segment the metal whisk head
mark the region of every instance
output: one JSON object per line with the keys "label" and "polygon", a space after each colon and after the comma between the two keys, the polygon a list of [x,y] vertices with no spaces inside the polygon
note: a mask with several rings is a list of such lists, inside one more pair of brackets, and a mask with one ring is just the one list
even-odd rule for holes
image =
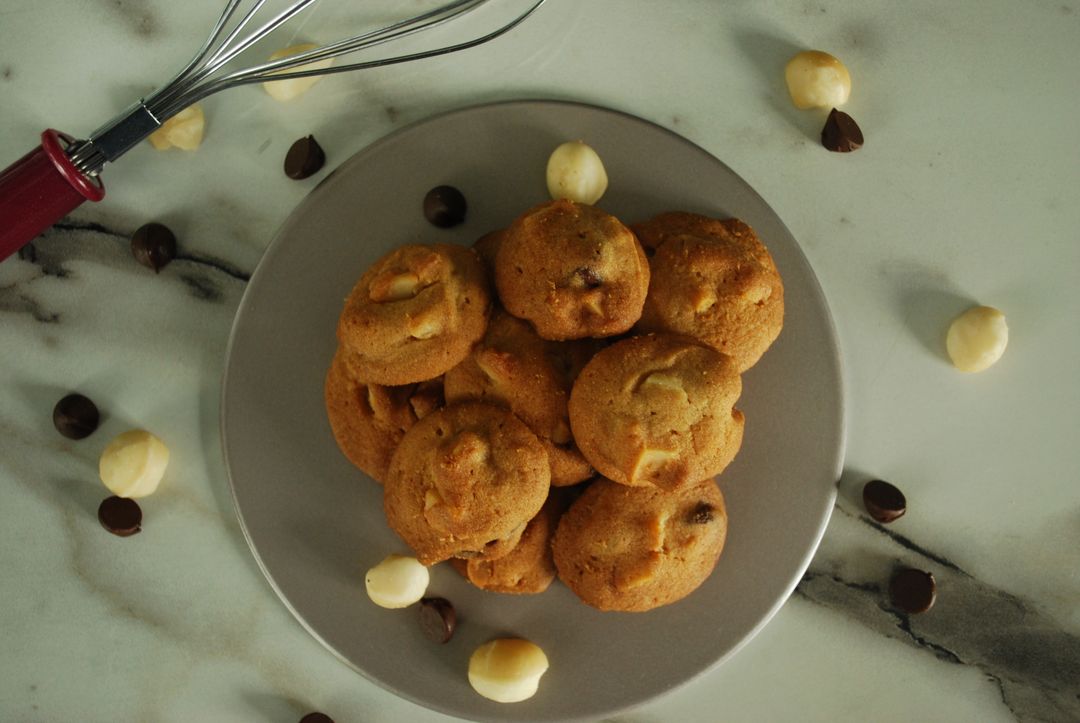
{"label": "metal whisk head", "polygon": [[445,24],[485,4],[489,0],[452,0],[430,10],[361,34],[283,58],[233,70],[227,67],[253,45],[318,1],[298,0],[259,24],[257,20],[268,0],[255,0],[241,15],[241,6],[248,4],[247,0],[229,0],[203,45],[189,63],[170,81],[91,134],[89,139],[75,142],[66,152],[81,173],[96,175],[106,163],[114,161],[172,117],[188,106],[216,92],[244,84],[330,74],[385,66],[448,54],[486,43],[510,31],[534,13],[547,0],[532,0],[524,11],[498,28],[466,41],[420,51],[317,69],[302,69],[308,64],[361,51],[398,40]]}

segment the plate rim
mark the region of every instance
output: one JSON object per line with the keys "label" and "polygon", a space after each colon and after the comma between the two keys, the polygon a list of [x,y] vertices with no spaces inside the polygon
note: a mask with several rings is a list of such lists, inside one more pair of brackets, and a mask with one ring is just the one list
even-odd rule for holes
{"label": "plate rim", "polygon": [[[798,565],[797,573],[786,583],[783,593],[748,632],[725,653],[693,674],[654,695],[586,716],[560,717],[559,721],[588,721],[600,716],[619,715],[656,701],[686,687],[724,664],[751,642],[789,600],[816,554],[832,516],[838,494],[838,484],[846,458],[849,418],[846,368],[837,326],[821,282],[802,245],[781,217],[756,189],[724,161],[699,144],[656,122],[619,109],[575,100],[543,98],[517,98],[459,106],[427,115],[390,131],[357,150],[308,191],[283,220],[262,253],[248,281],[234,315],[226,345],[219,394],[218,418],[220,446],[234,512],[248,549],[273,592],[303,629],[346,666],[380,688],[422,708],[455,718],[460,716],[433,701],[422,700],[370,674],[347,658],[317,632],[294,607],[278,586],[252,539],[240,507],[228,452],[226,413],[228,386],[240,321],[251,302],[251,290],[270,260],[285,242],[286,232],[292,228],[300,212],[320,189],[336,182],[348,171],[383,146],[418,127],[444,120],[449,117],[501,107],[542,105],[580,108],[615,115],[647,126],[709,157],[741,181],[745,187],[770,213],[794,242],[794,249],[810,272],[808,290],[824,308],[828,337],[834,342],[835,384],[839,421],[833,476],[837,481],[826,495],[825,508],[812,539]],[[496,717],[479,716],[474,720],[502,720]],[[537,716],[530,720],[556,720]]]}

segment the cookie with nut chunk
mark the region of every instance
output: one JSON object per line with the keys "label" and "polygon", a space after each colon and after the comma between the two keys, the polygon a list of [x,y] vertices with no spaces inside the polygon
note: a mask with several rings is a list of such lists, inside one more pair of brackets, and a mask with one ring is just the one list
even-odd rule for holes
{"label": "cookie with nut chunk", "polygon": [[445,374],[446,399],[450,403],[472,399],[507,407],[535,432],[547,449],[551,466],[552,484],[556,486],[575,484],[592,476],[593,470],[574,443],[569,424],[567,404],[574,377],[595,350],[592,340],[553,342],[541,339],[527,322],[497,310],[493,315],[483,339],[464,360]]}
{"label": "cookie with nut chunk", "polygon": [[451,559],[451,565],[476,587],[488,591],[509,594],[536,594],[544,592],[555,578],[556,571],[552,555],[551,544],[558,521],[565,507],[565,498],[554,490],[541,510],[528,524],[517,546],[506,555],[496,560],[473,560]]}
{"label": "cookie with nut chunk", "polygon": [[404,436],[392,457],[384,489],[384,510],[390,527],[412,548],[423,565],[431,565],[454,556],[482,555],[487,547],[511,537],[538,513],[547,498],[550,487],[550,471],[546,450],[534,433],[507,409],[478,402],[467,402],[444,407],[416,423]]}
{"label": "cookie with nut chunk", "polygon": [[649,267],[643,251],[634,234],[616,218],[598,208],[563,199],[542,204],[526,211],[513,222],[501,240],[495,261],[495,280],[500,300],[510,313],[531,323],[543,339],[558,340],[614,336],[629,330],[639,318],[649,285]]}
{"label": "cookie with nut chunk", "polygon": [[324,395],[328,419],[336,442],[347,459],[377,482],[382,483],[386,476],[392,455],[405,433],[420,419],[443,405],[441,378],[420,383],[393,387],[359,381],[350,369],[347,352],[339,347],[333,359],[325,380]]}
{"label": "cookie with nut chunk", "polygon": [[671,211],[632,227],[643,243],[655,251],[650,260],[652,281],[637,328],[645,332],[667,331],[689,335],[734,358],[741,373],[753,366],[777,338],[783,326],[784,310],[784,287],[773,258],[751,227],[738,219],[718,220],[695,214]]}
{"label": "cookie with nut chunk", "polygon": [[473,250],[449,244],[403,245],[379,259],[362,276],[347,299],[337,327],[338,342],[352,354],[352,363],[360,380],[384,385],[403,385],[437,377],[461,361],[485,331],[491,303],[490,294],[483,266]]}
{"label": "cookie with nut chunk", "polygon": [[727,532],[727,518],[723,495],[711,479],[684,486],[672,492],[646,487],[630,487],[603,479],[592,483],[560,519],[553,543],[553,555],[559,578],[585,603],[598,609],[640,612],[676,602],[696,590],[712,572],[722,552]]}
{"label": "cookie with nut chunk", "polygon": [[732,359],[693,339],[667,334],[652,334],[619,341],[596,354],[576,379],[568,406],[573,437],[588,461],[605,477],[628,486],[654,486],[669,490],[719,474],[731,462],[742,444],[744,414],[734,406],[741,393],[741,378]]}

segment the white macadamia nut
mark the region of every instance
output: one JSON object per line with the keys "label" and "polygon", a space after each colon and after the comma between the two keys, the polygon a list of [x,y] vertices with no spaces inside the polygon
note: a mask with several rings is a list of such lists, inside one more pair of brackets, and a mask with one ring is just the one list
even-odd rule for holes
{"label": "white macadamia nut", "polygon": [[976,306],[967,310],[953,321],[949,328],[946,339],[947,352],[956,368],[964,372],[977,372],[985,370],[997,362],[1005,351],[1008,341],[1008,329],[1004,314],[996,308],[984,306]]}
{"label": "white macadamia nut", "polygon": [[163,477],[170,457],[169,449],[159,438],[144,430],[131,430],[119,435],[106,445],[99,460],[99,472],[101,480],[114,495],[127,498],[140,498],[154,493]]}
{"label": "white macadamia nut", "polygon": [[468,675],[470,684],[481,696],[500,703],[520,702],[533,696],[537,691],[540,679],[549,667],[548,659],[540,647],[525,639],[497,639],[480,646],[470,657]]}
{"label": "white macadamia nut", "polygon": [[604,194],[608,185],[608,178],[601,159],[593,148],[581,141],[570,141],[562,144],[555,149],[549,158],[546,171],[547,186],[552,199],[567,199],[580,203],[590,205],[595,204]]}
{"label": "white macadamia nut", "polygon": [[365,578],[367,594],[375,604],[385,608],[403,608],[419,601],[424,595],[430,581],[429,570],[413,557],[391,554],[374,567],[367,571]]}
{"label": "white macadamia nut", "polygon": [[172,147],[176,147],[185,150],[194,150],[199,147],[203,139],[205,124],[205,117],[200,105],[196,104],[186,108],[167,120],[155,131],[149,137],[150,144],[157,150],[165,150]]}
{"label": "white macadamia nut", "polygon": [[[300,78],[294,78],[276,81],[266,81],[261,84],[268,94],[276,100],[283,102],[291,100],[304,93],[320,80],[322,76],[311,76]],[[274,52],[267,60],[272,61],[299,54],[320,47],[312,42],[293,46]],[[328,58],[310,63],[276,72],[284,73],[313,70],[323,70],[329,68],[333,65],[333,58]]]}
{"label": "white macadamia nut", "polygon": [[817,107],[826,108],[839,107],[848,101],[851,90],[851,78],[848,69],[835,57],[822,51],[808,50],[796,54],[786,65],[785,76],[789,92],[794,105],[801,109]]}

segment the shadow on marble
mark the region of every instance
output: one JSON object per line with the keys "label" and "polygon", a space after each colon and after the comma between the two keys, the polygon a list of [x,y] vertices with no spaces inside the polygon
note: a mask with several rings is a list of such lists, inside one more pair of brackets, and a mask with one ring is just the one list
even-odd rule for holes
{"label": "shadow on marble", "polygon": [[838,506],[841,501],[845,502],[848,509],[858,511],[861,515],[863,510],[862,489],[866,483],[879,477],[871,473],[862,470],[845,467],[837,483],[838,499]]}
{"label": "shadow on marble", "polygon": [[784,72],[787,60],[805,48],[788,37],[782,37],[754,28],[735,28],[732,33],[735,44],[754,66],[762,82],[763,94],[770,106],[780,117],[785,118],[796,131],[816,143],[820,142],[820,132],[825,120],[825,112],[820,110],[799,110],[791,102],[785,85]]}
{"label": "shadow on marble", "polygon": [[286,696],[279,696],[261,692],[247,691],[242,693],[243,699],[251,709],[253,720],[268,721],[290,721],[299,720],[302,716],[319,709],[296,699]]}
{"label": "shadow on marble", "polygon": [[96,476],[91,479],[77,479],[69,477],[62,477],[42,476],[36,483],[47,490],[46,494],[52,496],[61,507],[75,511],[79,516],[97,520],[98,508],[102,501],[110,494],[101,484],[97,483]]}
{"label": "shadow on marble", "polygon": [[896,313],[902,320],[904,327],[928,354],[947,363],[951,363],[945,349],[945,337],[951,321],[966,309],[977,304],[970,295],[958,289],[942,271],[914,262],[906,261],[900,262],[890,261],[882,264],[879,274],[893,285],[893,295]]}

